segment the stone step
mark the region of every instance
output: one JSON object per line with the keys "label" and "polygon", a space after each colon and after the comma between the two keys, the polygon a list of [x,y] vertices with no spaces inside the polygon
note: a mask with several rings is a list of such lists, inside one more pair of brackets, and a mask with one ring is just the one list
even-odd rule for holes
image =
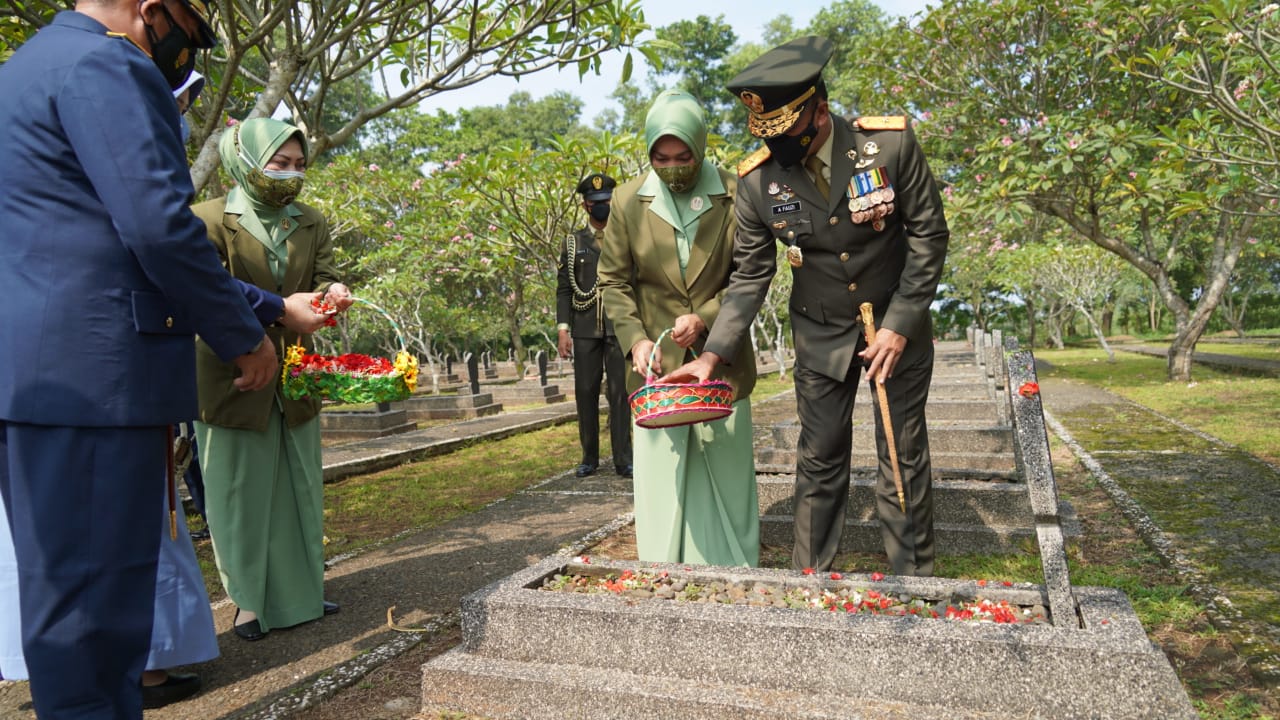
{"label": "stone step", "polygon": [[[1021,483],[985,480],[936,480],[933,484],[934,512],[935,522],[940,524],[1032,527],[1034,521],[1026,485]],[[791,516],[793,511],[794,489],[794,475],[771,475],[757,474],[758,502],[761,516]],[[875,499],[876,480],[872,477],[853,476],[850,483],[847,508],[848,518],[853,521],[869,522],[876,520]]]}
{"label": "stone step", "polygon": [[[934,477],[972,476],[976,475],[1009,476],[1017,470],[1013,453],[944,452],[931,450],[931,463]],[[794,473],[796,466],[796,450],[772,447],[757,447],[755,453],[756,473]],[[854,472],[863,472],[874,470],[878,465],[878,460],[873,450],[873,445],[854,446],[851,456],[851,467]]]}
{"label": "stone step", "polygon": [[[1008,554],[1034,552],[1037,542],[1036,528],[1029,518],[1025,525],[995,525],[934,522],[936,550],[939,555]],[[841,536],[839,551],[876,554],[885,552],[879,522],[875,519],[857,519],[851,514],[846,520]],[[760,516],[760,542],[764,545],[785,549],[788,553],[794,542],[794,516],[770,514]],[[1080,536],[1080,526],[1072,508],[1067,502],[1060,502],[1059,509],[1063,537],[1069,546],[1077,542]],[[870,514],[875,515],[874,506],[869,506]]]}
{"label": "stone step", "polygon": [[[974,399],[939,399],[931,397],[926,407],[926,414],[929,425],[942,421],[967,421],[973,424],[997,424],[998,409],[995,401],[986,398]],[[858,401],[854,404],[853,418],[855,422],[863,421],[870,422],[874,414],[879,412],[878,407],[873,397],[870,401],[864,401],[864,394],[860,393]]]}
{"label": "stone step", "polygon": [[[423,666],[424,707],[492,718],[806,717],[933,717],[928,709],[946,708],[952,717],[1023,717],[1193,718],[1197,716],[1167,659],[1149,639],[1124,594],[1111,588],[1075,587],[1071,613],[1048,624],[1014,625],[714,603],[696,603],[538,590],[544,579],[558,573],[663,572],[690,583],[763,583],[776,588],[844,588],[951,603],[982,597],[1024,605],[1049,605],[1043,585],[981,587],[973,581],[852,575],[840,580],[790,571],[596,560],[588,565],[552,557],[464,598],[462,612],[463,643],[460,648]],[[833,705],[791,707],[799,696],[835,701]]]}
{"label": "stone step", "polygon": [[[955,422],[929,424],[930,452],[955,453],[1012,453],[1014,448],[1012,428],[989,425],[960,424]],[[772,434],[775,449],[792,449],[797,448],[801,427],[798,420],[781,422],[774,425]],[[853,448],[875,447],[875,427],[870,421],[852,425]]]}
{"label": "stone step", "polygon": [[416,430],[418,425],[410,420],[407,413],[403,409],[379,411],[343,411],[325,410],[320,415],[320,425],[322,434],[326,440],[362,440],[399,434]]}

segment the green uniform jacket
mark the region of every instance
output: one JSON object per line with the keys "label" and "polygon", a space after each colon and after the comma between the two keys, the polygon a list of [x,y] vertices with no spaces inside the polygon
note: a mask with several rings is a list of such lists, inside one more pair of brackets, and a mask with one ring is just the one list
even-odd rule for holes
{"label": "green uniform jacket", "polygon": [[[803,255],[803,266],[794,269],[790,306],[797,363],[838,381],[849,371],[861,329],[859,305],[871,301],[878,326],[898,332],[909,340],[900,364],[907,365],[932,342],[931,306],[941,274],[949,236],[939,192],[911,129],[866,131],[855,127],[846,120],[833,115],[831,200],[823,201],[802,165],[786,169],[768,158],[740,178],[737,210],[736,267],[717,322],[705,347],[724,358],[735,356],[762,304],[776,270],[776,242],[798,245]],[[895,212],[886,217],[883,230],[876,231],[871,223],[855,224],[850,218],[848,185],[853,175],[883,167],[895,190]],[[871,161],[855,170],[857,160]]]}
{"label": "green uniform jacket", "polygon": [[[644,174],[616,188],[599,263],[599,274],[607,316],[611,319],[621,348],[627,354],[642,339],[654,340],[680,316],[696,312],[709,329],[715,327],[721,312],[721,295],[732,270],[734,233],[736,228],[733,207],[738,178],[720,170],[726,194],[710,196],[711,208],[701,216],[683,279],[675,244],[675,229],[649,209],[653,198],[636,195],[645,178]],[[749,342],[738,348],[733,365],[719,367],[714,377],[728,381],[735,388],[735,400],[750,396],[757,376]],[[662,344],[662,374],[674,370],[686,361],[686,353],[667,337]],[[634,363],[629,363],[627,378],[628,393],[644,385],[644,379],[634,371]],[[694,349],[701,353],[705,337],[694,343]]]}
{"label": "green uniform jacket", "polygon": [[[293,203],[303,214],[292,219],[300,225],[287,239],[288,262],[282,286],[275,282],[263,245],[239,224],[239,215],[225,213],[225,197],[195,205],[192,211],[206,223],[210,239],[216,248],[226,269],[235,277],[285,297],[297,292],[322,291],[339,279],[333,265],[331,241],[327,222],[319,211],[301,203]],[[232,385],[239,372],[234,364],[222,362],[204,342],[197,339],[196,361],[200,420],[211,425],[262,431],[266,429],[271,406],[280,390],[280,380],[259,391],[242,392]],[[315,417],[320,411],[319,399],[288,400],[281,397],[282,407],[288,426],[294,427]],[[301,340],[308,353],[314,351],[309,336],[303,336],[274,324],[265,331],[282,359],[284,348]]]}

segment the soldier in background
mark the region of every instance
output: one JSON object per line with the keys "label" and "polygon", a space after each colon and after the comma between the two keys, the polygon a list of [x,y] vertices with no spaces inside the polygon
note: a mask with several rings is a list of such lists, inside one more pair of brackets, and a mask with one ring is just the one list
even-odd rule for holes
{"label": "soldier in background", "polygon": [[599,462],[599,398],[604,374],[608,375],[607,396],[613,459],[617,474],[628,479],[633,475],[629,404],[626,391],[624,359],[611,323],[605,315],[597,283],[597,267],[604,230],[607,223],[615,180],[604,174],[594,173],[582,179],[577,188],[589,217],[589,225],[577,231],[563,243],[558,265],[557,288],[557,310],[558,350],[561,358],[574,358],[575,390],[582,458],[574,474],[580,478],[596,473]]}

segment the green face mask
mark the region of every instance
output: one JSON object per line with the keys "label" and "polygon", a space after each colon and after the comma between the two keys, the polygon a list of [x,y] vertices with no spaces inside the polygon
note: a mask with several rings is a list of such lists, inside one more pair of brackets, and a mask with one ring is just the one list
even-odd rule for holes
{"label": "green face mask", "polygon": [[658,177],[665,183],[672,192],[677,193],[685,192],[692,188],[697,178],[699,171],[699,165],[688,165],[670,166],[658,168],[653,168]]}

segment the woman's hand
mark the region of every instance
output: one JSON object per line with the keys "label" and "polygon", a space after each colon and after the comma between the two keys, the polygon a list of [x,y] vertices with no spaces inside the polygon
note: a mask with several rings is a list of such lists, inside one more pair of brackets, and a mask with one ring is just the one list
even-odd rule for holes
{"label": "woman's hand", "polygon": [[651,351],[653,355],[652,372],[655,374],[661,371],[661,348],[648,339],[644,339],[637,342],[631,349],[632,366],[636,373],[643,377],[647,378],[650,373],[648,367]]}
{"label": "woman's hand", "polygon": [[345,284],[339,283],[333,283],[329,287],[325,295],[325,300],[335,306],[340,314],[349,308],[355,301],[353,296]]}
{"label": "woman's hand", "polygon": [[684,349],[690,348],[706,330],[706,326],[704,322],[698,315],[690,313],[676,318],[674,322],[671,337],[678,346]]}

